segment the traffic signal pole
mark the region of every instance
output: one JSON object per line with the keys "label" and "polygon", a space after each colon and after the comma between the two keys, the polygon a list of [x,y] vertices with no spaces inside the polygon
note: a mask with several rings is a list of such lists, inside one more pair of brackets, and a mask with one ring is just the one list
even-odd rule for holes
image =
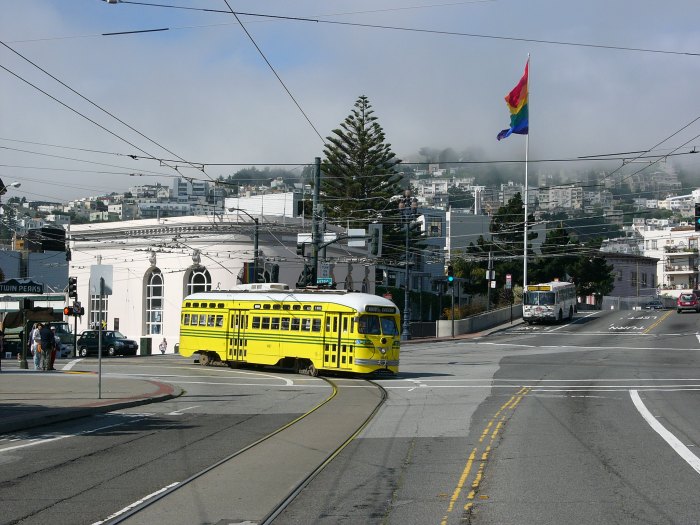
{"label": "traffic signal pole", "polygon": [[321,161],[320,157],[316,157],[314,169],[314,182],[312,206],[312,244],[311,279],[312,285],[317,285],[318,267],[318,263],[320,247],[322,240],[320,229],[320,215],[319,202],[320,194],[321,172],[320,165]]}

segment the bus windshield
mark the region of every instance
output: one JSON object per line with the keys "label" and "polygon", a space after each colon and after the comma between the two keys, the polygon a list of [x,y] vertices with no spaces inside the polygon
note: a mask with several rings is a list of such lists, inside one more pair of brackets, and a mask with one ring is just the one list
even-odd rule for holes
{"label": "bus windshield", "polygon": [[524,303],[526,305],[551,305],[555,304],[555,292],[528,292],[525,294]]}
{"label": "bus windshield", "polygon": [[359,317],[358,324],[358,332],[362,334],[375,335],[398,335],[398,329],[394,317],[380,317],[376,315],[363,315]]}

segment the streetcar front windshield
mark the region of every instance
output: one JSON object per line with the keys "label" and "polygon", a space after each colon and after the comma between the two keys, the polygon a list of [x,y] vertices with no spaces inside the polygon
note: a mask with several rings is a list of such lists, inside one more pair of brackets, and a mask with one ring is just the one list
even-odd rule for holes
{"label": "streetcar front windshield", "polygon": [[392,317],[381,317],[381,323],[382,333],[385,335],[398,335],[398,328],[395,319]]}
{"label": "streetcar front windshield", "polygon": [[526,292],[524,305],[555,305],[555,292]]}
{"label": "streetcar front windshield", "polygon": [[381,333],[380,325],[378,316],[374,315],[363,315],[359,317],[358,324],[358,332],[362,334],[375,335],[380,335]]}

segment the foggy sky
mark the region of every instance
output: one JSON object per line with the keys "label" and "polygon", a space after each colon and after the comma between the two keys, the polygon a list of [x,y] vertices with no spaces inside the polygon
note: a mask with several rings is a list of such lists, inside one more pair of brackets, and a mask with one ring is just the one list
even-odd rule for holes
{"label": "foggy sky", "polygon": [[[0,20],[0,40],[172,153],[163,150],[75,95],[4,47],[0,48],[0,64],[111,131],[102,129],[0,68],[0,177],[6,184],[16,180],[23,184],[4,196],[25,196],[30,200],[66,200],[113,191],[122,192],[132,185],[158,182],[169,185],[177,173],[202,179],[234,173],[239,167],[207,166],[205,173],[179,162],[178,172],[153,160],[134,160],[126,155],[173,159],[173,154],[195,163],[285,164],[302,165],[322,155],[324,138],[346,118],[359,95],[367,95],[396,155],[405,160],[417,159],[421,147],[475,152],[489,160],[523,160],[526,139],[515,135],[497,143],[496,134],[508,126],[509,115],[503,98],[517,82],[531,53],[529,159],[557,159],[650,149],[700,116],[697,93],[700,82],[700,56],[565,45],[571,43],[700,54],[699,4],[688,0],[665,2],[638,0],[572,2],[550,1],[403,2],[399,0],[296,1],[280,0],[230,2],[234,10],[353,23],[483,35],[465,36],[240,16],[243,23],[314,126],[306,120],[232,15],[121,4],[110,5],[99,0],[4,0]],[[700,122],[695,122],[661,146],[664,153],[687,142],[680,151],[690,150],[698,141]],[[533,164],[533,171],[599,169],[597,164]],[[226,10],[223,0],[171,0],[174,5]],[[103,33],[164,28],[171,30],[119,36],[99,36]],[[18,141],[52,144],[74,148],[52,148]],[[561,44],[526,42],[513,39],[557,41]],[[96,150],[121,156],[83,151]]]}

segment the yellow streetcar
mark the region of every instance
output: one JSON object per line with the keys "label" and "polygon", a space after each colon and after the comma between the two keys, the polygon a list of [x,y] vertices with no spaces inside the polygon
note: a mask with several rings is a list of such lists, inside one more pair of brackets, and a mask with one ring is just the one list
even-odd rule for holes
{"label": "yellow streetcar", "polygon": [[329,290],[290,290],[286,284],[246,285],[237,290],[203,292],[190,295],[183,300],[181,317],[179,353],[187,358],[198,353],[200,364],[207,365],[221,361],[232,367],[244,364],[274,365],[308,371],[312,376],[321,371],[344,372],[359,374],[398,372],[400,347],[398,310],[392,302],[382,297],[363,293]]}

